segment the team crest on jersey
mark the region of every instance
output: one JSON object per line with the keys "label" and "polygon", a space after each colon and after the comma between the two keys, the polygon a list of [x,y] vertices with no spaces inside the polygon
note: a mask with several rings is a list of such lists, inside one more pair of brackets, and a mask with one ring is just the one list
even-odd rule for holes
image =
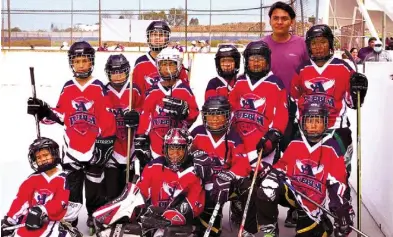
{"label": "team crest on jersey", "polygon": [[264,125],[264,117],[263,115],[265,111],[266,107],[266,97],[261,98],[254,94],[244,94],[240,99],[240,104],[242,109],[235,111],[234,116],[234,120],[237,131],[241,133],[244,137],[252,133]]}
{"label": "team crest on jersey", "polygon": [[256,110],[260,112],[260,113],[264,113],[266,108],[266,98],[264,97],[262,98],[254,94],[248,93],[247,93],[240,98],[240,102],[241,108],[246,109],[252,110]]}
{"label": "team crest on jersey", "polygon": [[44,205],[48,202],[46,201],[52,200],[53,196],[53,193],[50,191],[46,189],[41,189],[39,190],[34,192],[34,198],[36,201],[38,205]]}
{"label": "team crest on jersey", "polygon": [[173,199],[183,192],[183,190],[179,182],[178,181],[174,181],[170,182],[169,183],[164,181],[160,191],[159,204],[160,207],[166,208]]}
{"label": "team crest on jersey", "polygon": [[87,99],[83,97],[79,97],[71,101],[72,106],[75,110],[75,111],[71,117],[70,115],[70,123],[71,127],[81,134],[84,135],[89,131],[97,132],[98,130],[96,124],[96,117],[93,115],[95,111],[93,105],[94,105],[94,101],[87,100]]}
{"label": "team crest on jersey", "polygon": [[295,174],[293,177],[294,179],[303,184],[303,186],[306,186],[315,191],[322,193],[322,183],[324,176],[324,165],[322,164],[318,164],[312,160],[306,159],[301,160],[297,159],[296,162],[297,173],[295,170]]}
{"label": "team crest on jersey", "polygon": [[114,115],[116,119],[116,123],[117,127],[116,132],[116,136],[122,140],[126,140],[127,136],[126,127],[124,121],[124,113],[130,110],[124,105],[120,105],[113,108],[107,108],[107,110],[113,114],[115,114]]}
{"label": "team crest on jersey", "polygon": [[157,84],[160,80],[159,74],[156,72],[145,76],[144,78],[147,83],[152,86]]}
{"label": "team crest on jersey", "polygon": [[307,95],[303,98],[305,98],[305,103],[313,103],[322,104],[328,108],[335,108],[335,104],[334,99],[332,96],[325,94],[319,93],[315,93],[317,94],[313,94]]}
{"label": "team crest on jersey", "polygon": [[305,83],[305,87],[311,90],[312,90],[313,93],[327,93],[330,89],[334,87],[335,83],[335,80],[322,77],[315,77],[317,78],[313,78],[304,82]]}

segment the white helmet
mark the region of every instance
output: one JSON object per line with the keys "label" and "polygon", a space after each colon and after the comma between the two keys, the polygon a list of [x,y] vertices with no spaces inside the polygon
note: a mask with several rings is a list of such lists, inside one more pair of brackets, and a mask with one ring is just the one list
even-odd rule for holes
{"label": "white helmet", "polygon": [[[159,73],[162,79],[167,80],[176,79],[178,76],[180,72],[182,67],[182,63],[183,59],[182,60],[181,53],[175,48],[164,48],[158,55],[156,58],[156,66]],[[163,75],[160,70],[160,61],[164,61],[162,60],[167,60],[174,61],[176,64],[176,70],[175,74],[171,74],[168,76]]]}
{"label": "white helmet", "polygon": [[191,43],[192,45],[196,45],[196,41],[194,39]]}

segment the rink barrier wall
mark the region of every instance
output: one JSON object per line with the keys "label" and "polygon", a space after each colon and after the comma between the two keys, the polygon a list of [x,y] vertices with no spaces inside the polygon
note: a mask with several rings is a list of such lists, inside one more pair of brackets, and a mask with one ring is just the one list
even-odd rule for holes
{"label": "rink barrier wall", "polygon": [[[366,63],[365,72],[369,80],[369,89],[362,111],[362,132],[361,136],[362,148],[362,168],[361,173],[363,202],[386,236],[393,236],[393,183],[391,175],[393,168],[393,156],[391,150],[393,146],[392,136],[393,132],[393,100],[391,95],[393,91],[393,81],[391,77],[393,73],[393,63]],[[18,87],[22,93],[30,92],[30,82],[29,67],[34,65],[38,97],[47,101],[51,106],[55,105],[63,85],[72,75],[69,68],[67,55],[63,52],[8,51],[0,54],[0,94],[5,87]],[[204,101],[204,94],[206,86],[209,80],[216,75],[214,60],[214,54],[185,54],[184,65],[188,68],[188,62],[192,61],[191,80],[191,87],[195,95],[200,109]],[[356,111],[350,109],[348,114],[351,124],[354,148],[350,181],[351,185],[356,189],[357,166],[356,159]],[[93,75],[104,82],[108,82],[104,72],[104,66],[109,53],[96,53],[95,69]],[[142,53],[123,52],[132,65]],[[194,126],[201,124],[201,115]],[[363,67],[359,64],[359,71],[363,72]],[[244,72],[242,65],[240,73]],[[46,91],[45,95],[40,91]],[[31,95],[27,93],[26,98]]]}

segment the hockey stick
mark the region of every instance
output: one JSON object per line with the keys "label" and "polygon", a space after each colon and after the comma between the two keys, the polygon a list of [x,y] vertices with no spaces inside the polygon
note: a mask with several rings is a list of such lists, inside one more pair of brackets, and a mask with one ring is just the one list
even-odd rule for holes
{"label": "hockey stick", "polygon": [[[317,203],[306,195],[295,189],[294,187],[284,180],[283,179],[283,183],[287,185],[292,191],[299,195],[303,198],[307,200],[318,207],[322,210],[327,214],[335,219],[338,219],[338,217],[336,216],[324,207],[321,205]],[[369,237],[369,236],[358,229],[352,226],[349,226],[349,227],[360,235],[365,237]],[[279,170],[278,172],[280,172]]]}
{"label": "hockey stick", "polygon": [[5,231],[15,230],[23,227],[27,224],[24,223],[16,225],[3,228],[2,230]]}
{"label": "hockey stick", "polygon": [[[357,97],[357,215],[357,227],[360,231],[361,229],[361,211],[362,203],[361,184],[361,115],[360,98],[360,94],[358,90]],[[358,68],[356,63],[353,57],[348,50],[345,50],[345,55],[353,62],[355,66],[356,72],[358,72]]]}
{"label": "hockey stick", "polygon": [[[30,68],[30,74],[31,82],[32,92],[33,98],[36,98],[36,89],[35,82],[34,67],[30,67],[29,70]],[[41,137],[40,132],[40,128],[39,121],[37,115],[38,114],[35,114],[36,128],[37,137],[39,138]]]}
{"label": "hockey stick", "polygon": [[210,233],[216,218],[218,214],[219,210],[221,206],[219,202],[216,203],[218,204],[216,204],[213,212],[208,224],[208,226],[203,237],[209,237],[209,235]]}
{"label": "hockey stick", "polygon": [[[128,137],[127,144],[127,160],[126,177],[127,183],[130,182],[129,177],[130,171],[131,149],[133,136],[133,132],[131,127],[129,127],[128,130],[128,134],[127,139]],[[131,113],[132,107],[132,103],[133,85],[133,72],[130,72],[130,76],[129,97],[129,103],[128,108]],[[135,170],[135,167],[134,168]]]}
{"label": "hockey stick", "polygon": [[260,166],[262,160],[262,156],[263,150],[262,148],[258,155],[258,158],[256,166],[253,177],[249,191],[248,196],[244,210],[241,224],[239,229],[238,236],[238,237],[242,237],[242,232],[243,232],[246,219],[248,210],[250,203],[252,194],[254,187],[255,182],[258,175],[258,170]]}

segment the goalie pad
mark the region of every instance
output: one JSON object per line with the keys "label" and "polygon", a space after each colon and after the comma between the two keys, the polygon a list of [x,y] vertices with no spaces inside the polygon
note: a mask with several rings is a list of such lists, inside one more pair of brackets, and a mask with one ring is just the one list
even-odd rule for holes
{"label": "goalie pad", "polygon": [[118,224],[111,226],[111,227],[97,233],[96,235],[99,237],[138,237],[142,236],[142,230],[140,225],[138,224],[124,223],[126,224]]}

